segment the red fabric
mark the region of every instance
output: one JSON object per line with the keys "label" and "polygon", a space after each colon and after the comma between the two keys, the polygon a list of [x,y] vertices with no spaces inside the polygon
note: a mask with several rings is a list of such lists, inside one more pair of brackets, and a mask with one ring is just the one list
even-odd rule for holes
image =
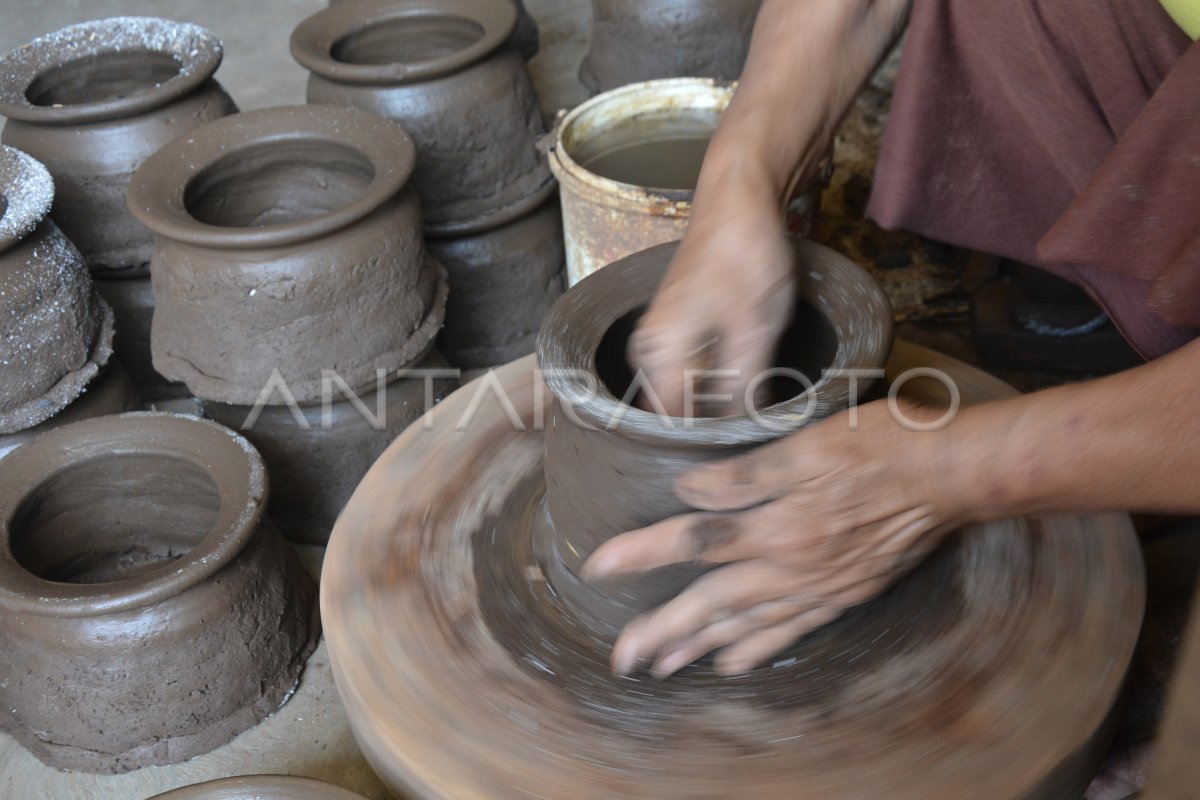
{"label": "red fabric", "polygon": [[869,211],[882,226],[911,229],[932,238],[1042,266],[1089,288],[1135,347],[1148,357],[1161,356],[1200,334],[1200,46],[1192,42],[1157,3],[1143,0],[916,0]]}

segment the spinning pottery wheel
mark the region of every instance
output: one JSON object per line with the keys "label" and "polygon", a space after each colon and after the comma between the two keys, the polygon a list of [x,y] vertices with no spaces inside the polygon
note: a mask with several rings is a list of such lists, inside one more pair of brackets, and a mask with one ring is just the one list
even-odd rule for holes
{"label": "spinning pottery wheel", "polygon": [[[335,677],[357,738],[370,763],[393,790],[415,798],[843,798],[1065,798],[1081,795],[1107,743],[1109,723],[1137,637],[1144,599],[1139,550],[1127,517],[1120,515],[1019,520],[967,528],[890,591],[801,640],[770,664],[737,679],[719,677],[704,661],[667,681],[613,677],[608,668],[612,636],[579,615],[535,543],[543,518],[549,394],[530,356],[458,391],[400,437],[366,476],[333,533],[322,579],[322,609]],[[947,357],[901,341],[887,364],[890,379],[912,368],[938,368],[953,378],[967,404],[1011,395],[1006,385]],[[913,381],[903,394],[937,402],[922,381]]]}

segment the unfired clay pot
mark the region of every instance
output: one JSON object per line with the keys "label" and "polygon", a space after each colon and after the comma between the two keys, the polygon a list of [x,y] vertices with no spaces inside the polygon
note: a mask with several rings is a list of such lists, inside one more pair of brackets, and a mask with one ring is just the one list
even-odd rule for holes
{"label": "unfired clay pot", "polygon": [[116,321],[116,358],[126,367],[138,388],[141,395],[147,402],[188,396],[188,389],[181,383],[168,381],[153,368],[151,346],[151,332],[154,309],[154,296],[151,279],[147,276],[139,278],[111,278],[98,275],[94,278],[96,289],[113,310]]}
{"label": "unfired clay pot", "polygon": [[260,457],[244,439],[216,424],[177,415],[136,413],[85,421],[53,430],[16,449],[4,459],[0,496],[0,690],[0,725],[50,767],[113,774],[151,765],[180,762],[218,747],[278,708],[289,697],[318,638],[319,621],[314,583],[264,514],[268,486]]}
{"label": "unfired clay pot", "polygon": [[552,200],[534,212],[518,220],[483,233],[450,239],[427,239],[427,247],[449,272],[450,288],[445,325],[438,339],[439,348],[455,366],[466,370],[501,365],[534,351],[534,340],[546,313],[563,291],[565,258],[560,206]]}
{"label": "unfired clay pot", "polygon": [[776,401],[758,415],[668,420],[621,402],[634,378],[625,359],[627,342],[639,316],[652,298],[677,247],[677,242],[646,250],[600,269],[572,288],[552,309],[538,340],[539,363],[556,404],[546,427],[546,511],[535,528],[534,546],[549,583],[565,606],[604,638],[613,637],[630,619],[671,599],[702,571],[692,564],[656,570],[652,576],[600,587],[582,583],[576,576],[589,555],[607,539],[689,510],[674,494],[674,481],[681,473],[700,462],[733,454],[781,437],[848,406],[852,393],[861,398],[872,381],[864,375],[854,386],[843,370],[883,369],[892,343],[892,309],[880,286],[862,269],[830,248],[794,239],[797,268],[804,276],[804,293],[780,346],[777,367],[799,371],[811,381],[811,391],[796,380],[766,386]]}
{"label": "unfired clay pot", "polygon": [[178,789],[153,797],[148,800],[364,800],[361,795],[321,781],[287,776],[245,776],[217,780]]}
{"label": "unfired clay pot", "polygon": [[[415,158],[413,143],[400,127],[360,110],[326,106],[296,106],[246,112],[206,124],[161,150],[139,169],[130,185],[129,204],[135,215],[157,234],[152,272],[155,301],[151,341],[155,369],[167,378],[184,382],[198,398],[252,406],[272,381],[282,381],[300,405],[321,401],[324,372],[333,371],[352,388],[374,387],[377,370],[393,371],[411,363],[431,345],[442,322],[446,292],[443,270],[426,255],[422,237],[419,203],[409,181]],[[276,392],[275,404],[287,402]]]}
{"label": "unfired clay pot", "polygon": [[38,425],[12,434],[0,435],[0,460],[22,444],[43,433],[62,426],[94,418],[140,410],[142,406],[137,390],[128,373],[118,361],[113,359],[101,374],[88,385],[83,393],[63,411]]}
{"label": "unfired clay pot", "polygon": [[762,0],[593,0],[593,28],[591,46],[581,66],[579,76],[582,83],[595,94],[631,83],[663,78],[686,77],[708,77],[734,81],[740,76],[748,52],[754,24]]}
{"label": "unfired clay pot", "polygon": [[[518,17],[516,26],[509,41],[525,59],[532,59],[537,53],[539,49],[539,30],[536,22],[526,9],[523,0],[489,0],[496,3],[510,3],[516,6]],[[331,7],[345,1],[343,0],[329,0]]]}
{"label": "unfired clay pot", "polygon": [[205,403],[205,415],[242,434],[261,452],[273,484],[269,512],[283,534],[294,542],[325,545],[337,518],[367,470],[398,435],[444,397],[459,385],[446,361],[435,351],[415,365],[415,370],[443,370],[440,376],[430,375],[427,383],[423,373],[391,375],[382,396],[375,391],[360,394],[357,404],[331,384],[330,403],[307,407],[265,406],[256,413],[254,407]]}
{"label": "unfired clay pot", "polygon": [[291,35],[291,52],[298,62],[311,71],[307,94],[309,103],[355,106],[401,123],[416,141],[419,156],[414,180],[422,199],[426,230],[439,236],[487,229],[520,216],[539,206],[553,192],[554,182],[544,155],[536,147],[545,130],[541,112],[528,75],[518,54],[504,44],[516,25],[516,12],[510,4],[484,0],[358,0],[329,8],[304,20]]}
{"label": "unfired clay pot", "polygon": [[34,40],[0,58],[0,114],[10,118],[3,132],[3,141],[27,151],[45,163],[54,177],[59,191],[52,216],[81,251],[93,271],[144,269],[152,254],[151,234],[129,214],[124,200],[129,180],[139,165],[159,148],[204,122],[237,111],[233,101],[212,78],[222,59],[222,45],[213,34],[195,25],[154,18],[119,17],[77,24]]}
{"label": "unfired clay pot", "polygon": [[54,184],[46,168],[30,156],[12,147],[0,147],[0,434],[9,434],[38,425],[69,406],[111,357],[114,332],[112,312],[96,292],[79,252],[47,216],[54,198]]}

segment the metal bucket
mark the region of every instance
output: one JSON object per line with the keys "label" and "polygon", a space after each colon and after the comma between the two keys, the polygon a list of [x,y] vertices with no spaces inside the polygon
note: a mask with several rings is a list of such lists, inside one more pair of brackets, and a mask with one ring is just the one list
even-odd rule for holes
{"label": "metal bucket", "polygon": [[[591,172],[582,165],[604,153],[626,145],[653,140],[712,136],[733,95],[736,84],[709,79],[683,78],[635,83],[602,94],[560,117],[549,152],[550,166],[560,183],[569,282],[570,286],[598,269],[635,252],[682,238],[692,210],[692,190],[665,190],[619,182]],[[789,229],[798,234],[808,233],[820,191],[808,190],[790,204]]]}

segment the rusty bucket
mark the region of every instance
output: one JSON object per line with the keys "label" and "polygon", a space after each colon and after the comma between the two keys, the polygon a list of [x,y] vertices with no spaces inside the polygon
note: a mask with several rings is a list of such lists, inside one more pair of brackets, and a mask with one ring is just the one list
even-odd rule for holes
{"label": "rusty bucket", "polygon": [[[711,79],[681,78],[634,83],[599,95],[559,117],[550,148],[549,163],[560,184],[567,257],[568,280],[571,285],[600,268],[633,253],[683,237],[690,216],[693,194],[692,189],[666,189],[608,178],[590,170],[589,166],[611,153],[645,142],[710,139],[732,98],[736,84]],[[811,189],[798,196],[789,207],[789,229],[801,235],[808,232],[820,193]]]}

